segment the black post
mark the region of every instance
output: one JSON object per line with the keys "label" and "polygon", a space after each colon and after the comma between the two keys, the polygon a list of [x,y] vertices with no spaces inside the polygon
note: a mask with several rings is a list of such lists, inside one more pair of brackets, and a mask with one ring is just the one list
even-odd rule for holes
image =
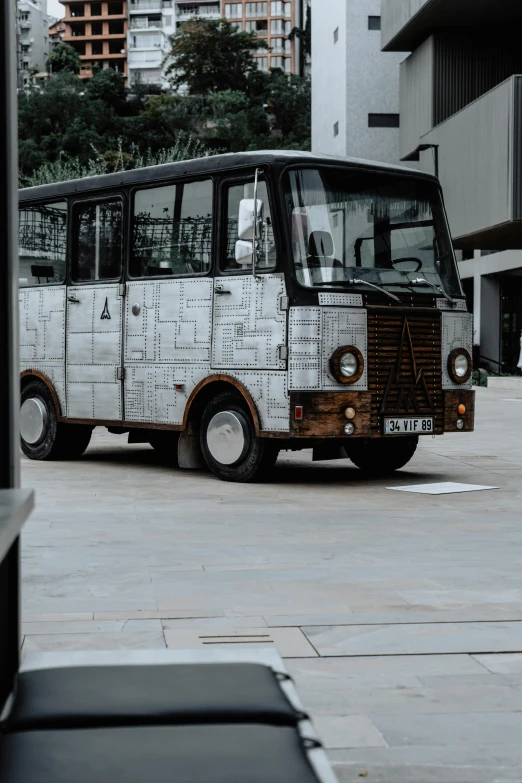
{"label": "black post", "polygon": [[16,70],[16,0],[1,0],[0,5],[0,224],[0,488],[13,488],[19,486],[18,429],[19,385],[18,352],[18,261],[17,238],[17,129]]}
{"label": "black post", "polygon": [[[0,0],[0,7],[0,491],[19,487],[18,424],[19,392],[18,337],[18,276],[17,219],[18,205],[17,170],[16,31],[16,0]],[[20,630],[20,548],[18,536],[6,553],[0,551],[0,712],[8,694],[12,691],[14,679],[19,666]]]}

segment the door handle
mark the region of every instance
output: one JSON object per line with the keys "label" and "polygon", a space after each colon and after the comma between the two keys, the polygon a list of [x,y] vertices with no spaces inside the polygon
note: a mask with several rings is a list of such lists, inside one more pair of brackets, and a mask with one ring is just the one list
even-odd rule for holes
{"label": "door handle", "polygon": [[75,304],[79,304],[81,303],[79,299],[78,299],[73,296],[68,296],[67,298],[68,302]]}
{"label": "door handle", "polygon": [[216,287],[215,290],[216,295],[232,294],[231,293],[231,291],[229,290],[224,289],[220,287]]}

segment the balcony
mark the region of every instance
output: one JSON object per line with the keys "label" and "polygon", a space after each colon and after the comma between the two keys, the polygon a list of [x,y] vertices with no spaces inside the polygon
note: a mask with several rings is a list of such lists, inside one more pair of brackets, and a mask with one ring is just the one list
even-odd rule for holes
{"label": "balcony", "polygon": [[162,9],[168,8],[172,8],[172,0],[148,0],[136,0],[136,2],[131,2],[128,6],[129,14],[147,11],[153,11],[157,13],[161,13]]}
{"label": "balcony", "polygon": [[381,13],[381,43],[383,51],[412,51],[438,28],[464,28],[486,26],[512,24],[518,20],[522,21],[522,3],[515,0],[444,0],[382,0]]}
{"label": "balcony", "polygon": [[[508,79],[421,137],[420,142],[439,145],[439,174],[444,193],[450,224],[456,247],[461,249],[474,248],[501,250],[522,248],[522,74]],[[432,151],[422,152],[421,164],[427,164]]]}
{"label": "balcony", "polygon": [[189,20],[195,17],[206,19],[218,19],[221,15],[219,5],[212,6],[208,5],[200,5],[192,4],[194,5],[176,6],[176,20],[180,22]]}

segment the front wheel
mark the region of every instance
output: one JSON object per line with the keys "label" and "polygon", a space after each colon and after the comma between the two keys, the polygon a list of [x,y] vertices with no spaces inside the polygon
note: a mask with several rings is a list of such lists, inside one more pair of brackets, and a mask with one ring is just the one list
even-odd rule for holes
{"label": "front wheel", "polygon": [[262,479],[275,464],[279,450],[272,440],[257,437],[249,410],[241,397],[233,392],[222,392],[209,402],[203,414],[200,431],[200,440],[202,452],[206,463],[211,471],[222,480],[238,482],[251,482]]}
{"label": "front wheel", "polygon": [[24,454],[29,458],[35,460],[45,460],[74,459],[79,457],[83,454],[90,442],[93,427],[88,425],[67,424],[58,420],[52,395],[46,385],[37,378],[28,382],[22,390],[21,397],[20,422],[21,447]]}
{"label": "front wheel", "polygon": [[404,467],[412,458],[418,445],[418,437],[391,437],[379,439],[355,439],[345,444],[345,450],[350,460],[359,468],[369,475],[378,476],[389,474]]}

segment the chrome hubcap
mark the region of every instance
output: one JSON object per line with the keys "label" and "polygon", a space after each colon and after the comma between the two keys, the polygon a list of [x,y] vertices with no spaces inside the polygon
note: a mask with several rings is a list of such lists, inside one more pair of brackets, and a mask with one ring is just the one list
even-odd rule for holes
{"label": "chrome hubcap", "polygon": [[37,398],[28,398],[22,405],[20,411],[20,430],[21,436],[27,444],[34,445],[41,441],[47,429],[48,415],[47,409],[43,401]]}
{"label": "chrome hubcap", "polygon": [[244,416],[240,412],[230,411],[223,411],[216,414],[209,423],[207,431],[207,445],[211,455],[218,462],[224,465],[232,465],[238,462],[245,456],[248,449],[248,426]]}

